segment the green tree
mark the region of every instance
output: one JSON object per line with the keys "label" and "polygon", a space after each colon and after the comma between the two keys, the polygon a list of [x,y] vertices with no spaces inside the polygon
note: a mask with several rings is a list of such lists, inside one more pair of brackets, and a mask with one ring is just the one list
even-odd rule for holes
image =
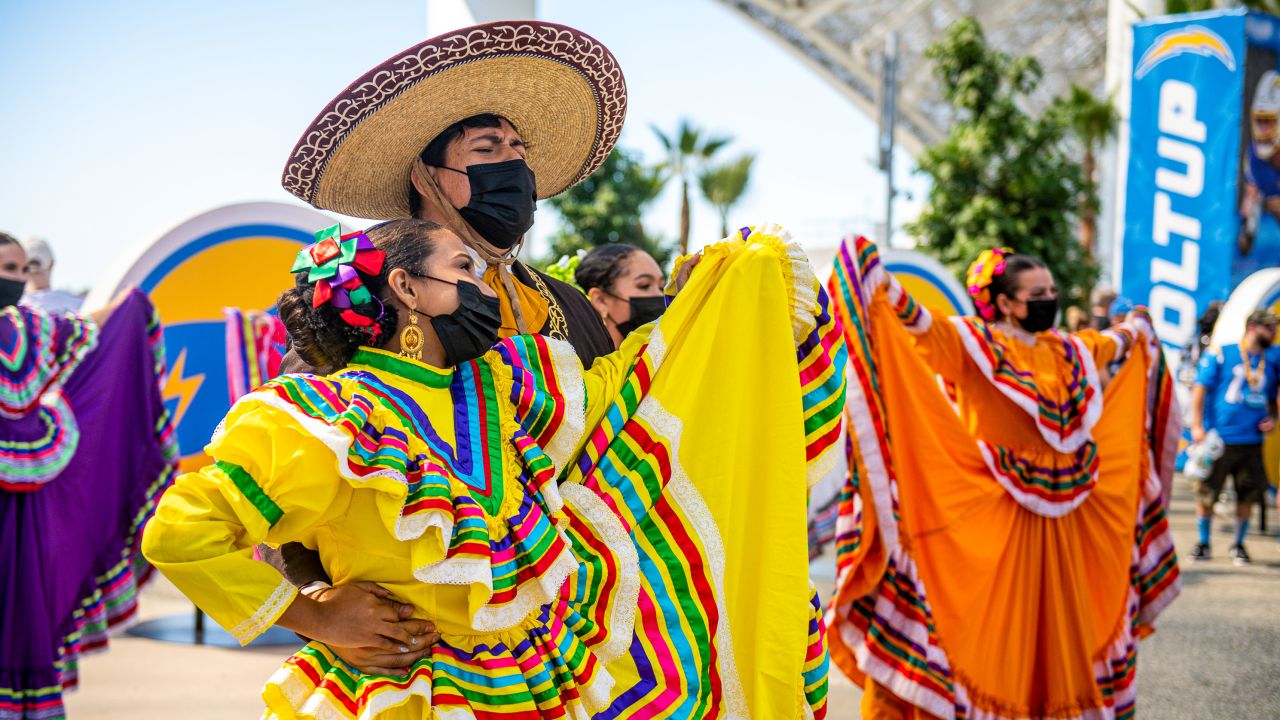
{"label": "green tree", "polygon": [[1100,99],[1084,88],[1073,83],[1068,98],[1057,100],[1052,111],[1061,113],[1070,133],[1083,148],[1082,173],[1087,186],[1079,201],[1079,239],[1085,251],[1092,254],[1096,245],[1097,229],[1097,184],[1095,178],[1098,151],[1102,145],[1116,134],[1120,121],[1119,114],[1109,99]]}
{"label": "green tree", "polygon": [[959,113],[946,138],[926,150],[920,160],[920,170],[932,178],[925,209],[908,230],[919,237],[922,245],[962,278],[967,266],[983,249],[1002,245],[1041,258],[1051,267],[1066,304],[1079,304],[1097,276],[1096,265],[1073,236],[1071,220],[1083,194],[1091,192],[1080,165],[1063,146],[1068,129],[1060,112],[1048,112],[1036,117],[1022,110],[1024,98],[1035,90],[1042,72],[1034,57],[1013,57],[989,47],[979,23],[969,17],[953,23],[942,40],[926,50],[946,99]]}
{"label": "green tree", "polygon": [[599,168],[580,184],[546,201],[560,214],[565,224],[551,238],[552,259],[608,243],[626,243],[642,248],[663,265],[669,258],[670,250],[660,240],[646,232],[640,219],[644,208],[658,196],[664,184],[660,171],[646,167],[626,150],[617,147]]}
{"label": "green tree", "polygon": [[1165,5],[1166,14],[1178,14],[1192,12],[1198,12],[1212,9],[1216,6],[1214,0],[1166,0]]}
{"label": "green tree", "polygon": [[699,179],[700,188],[706,200],[717,209],[721,220],[721,238],[729,236],[728,215],[732,208],[739,203],[745,193],[750,180],[751,170],[756,157],[752,154],[747,153],[736,159],[721,165],[709,167],[700,174]]}
{"label": "green tree", "polygon": [[1212,9],[1242,6],[1253,10],[1275,14],[1280,14],[1280,0],[1243,0],[1239,2],[1215,2],[1215,0],[1165,0],[1165,13],[1170,14],[1176,14],[1207,11]]}
{"label": "green tree", "polygon": [[669,136],[655,126],[651,128],[663,146],[667,156],[661,167],[666,179],[679,179],[681,186],[681,199],[679,245],[682,255],[688,252],[690,228],[690,207],[689,188],[691,182],[718,151],[730,142],[729,138],[707,137],[704,132],[690,123],[687,119],[682,119],[673,135]]}

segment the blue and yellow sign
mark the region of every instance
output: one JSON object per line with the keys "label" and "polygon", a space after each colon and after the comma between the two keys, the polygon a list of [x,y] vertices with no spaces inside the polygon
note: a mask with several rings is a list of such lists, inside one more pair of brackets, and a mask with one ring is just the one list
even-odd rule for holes
{"label": "blue and yellow sign", "polygon": [[969,296],[963,287],[947,269],[934,259],[918,252],[899,250],[888,250],[881,253],[882,260],[887,270],[895,275],[903,286],[919,304],[931,309],[944,310],[950,315],[972,315],[974,311]]}
{"label": "blue and yellow sign", "polygon": [[229,408],[225,307],[262,310],[273,309],[281,292],[294,283],[289,270],[299,248],[312,240],[314,231],[333,224],[333,219],[311,209],[276,203],[250,203],[220,208],[193,218],[166,234],[139,257],[121,279],[95,294],[95,299],[108,297],[119,288],[135,285],[149,295],[163,322],[168,374],[163,397],[175,421],[184,470],[206,462],[202,449]]}

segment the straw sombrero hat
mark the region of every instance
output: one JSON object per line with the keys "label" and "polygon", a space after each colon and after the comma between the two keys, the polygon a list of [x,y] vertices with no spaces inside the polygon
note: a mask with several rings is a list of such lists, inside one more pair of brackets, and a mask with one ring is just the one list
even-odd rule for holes
{"label": "straw sombrero hat", "polygon": [[401,52],[359,78],[327,105],[302,135],[283,170],[283,187],[315,207],[364,218],[385,219],[409,216],[410,174],[414,159],[431,140],[453,123],[477,114],[492,113],[508,118],[528,144],[527,161],[536,175],[539,198],[554,196],[585,178],[603,162],[617,142],[626,112],[626,86],[621,70],[613,54],[594,38],[567,26],[535,21],[508,21],[468,27],[429,40]]}

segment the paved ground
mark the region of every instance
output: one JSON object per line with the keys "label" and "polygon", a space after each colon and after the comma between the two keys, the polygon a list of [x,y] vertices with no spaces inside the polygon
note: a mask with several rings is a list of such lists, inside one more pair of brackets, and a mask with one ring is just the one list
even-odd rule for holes
{"label": "paved ground", "polygon": [[[1183,562],[1184,594],[1163,617],[1158,633],[1143,644],[1139,657],[1139,712],[1142,717],[1164,720],[1202,720],[1212,718],[1243,720],[1274,720],[1280,717],[1280,556],[1273,529],[1267,538],[1253,533],[1248,544],[1256,562],[1250,567],[1236,568],[1225,559],[1229,522],[1218,522],[1222,529],[1214,535],[1216,559],[1203,563]],[[71,720],[130,718],[141,720],[178,717],[199,720],[256,717],[262,712],[257,690],[292,648],[236,650],[173,644],[124,636],[114,639],[109,653],[85,659],[81,668],[82,688],[67,699]],[[163,579],[148,589],[143,598],[143,619],[190,613],[190,605]],[[1181,481],[1176,489],[1171,516],[1180,551],[1189,548],[1195,534],[1190,496]],[[859,693],[844,677],[832,677],[830,717],[834,720],[856,719]],[[829,570],[820,563],[813,568],[819,583],[829,587]]]}

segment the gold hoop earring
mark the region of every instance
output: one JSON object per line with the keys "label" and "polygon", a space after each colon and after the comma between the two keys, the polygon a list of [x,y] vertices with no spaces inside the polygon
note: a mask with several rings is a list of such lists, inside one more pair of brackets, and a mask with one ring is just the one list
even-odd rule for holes
{"label": "gold hoop earring", "polygon": [[411,308],[409,317],[410,323],[400,332],[400,356],[420,361],[422,357],[422,351],[424,344],[424,335],[418,325],[418,317],[416,311]]}

